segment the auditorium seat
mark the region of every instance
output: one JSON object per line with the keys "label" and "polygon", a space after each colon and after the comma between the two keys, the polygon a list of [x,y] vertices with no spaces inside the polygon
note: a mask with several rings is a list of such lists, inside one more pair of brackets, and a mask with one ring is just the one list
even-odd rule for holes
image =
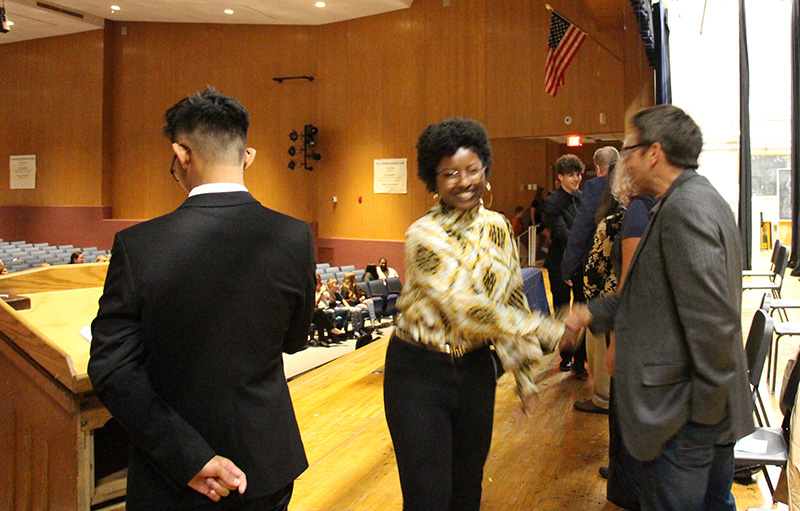
{"label": "auditorium seat", "polygon": [[400,295],[402,291],[402,284],[399,277],[392,277],[387,279],[386,280],[386,285],[389,293],[392,294]]}
{"label": "auditorium seat", "polygon": [[[389,292],[384,281],[377,279],[367,283],[373,300],[375,304],[376,315],[383,317],[391,316],[392,317],[397,314],[396,305],[397,295]],[[376,298],[381,298],[380,311],[380,315],[378,312],[379,308],[379,304]]]}
{"label": "auditorium seat", "polygon": [[341,266],[340,271],[345,272],[354,272],[355,270],[355,265],[344,265],[346,266]]}

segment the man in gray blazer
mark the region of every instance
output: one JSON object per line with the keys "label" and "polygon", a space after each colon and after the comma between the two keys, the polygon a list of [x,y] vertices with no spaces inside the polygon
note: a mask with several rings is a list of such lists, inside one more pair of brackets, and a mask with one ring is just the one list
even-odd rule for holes
{"label": "man in gray blazer", "polygon": [[623,289],[618,294],[574,308],[566,323],[573,330],[590,326],[594,333],[616,330],[616,359],[614,395],[623,444],[642,465],[634,476],[643,510],[707,511],[736,510],[731,490],[733,471],[733,444],[753,430],[752,410],[741,330],[741,243],[731,208],[707,180],[694,171],[703,143],[700,129],[688,115],[672,105],[660,105],[639,112],[632,117],[632,129],[621,151],[621,179],[628,179],[632,196],[655,195],[659,200],[631,263]]}
{"label": "man in gray blazer", "polygon": [[263,207],[244,187],[243,172],[252,162],[256,151],[245,146],[250,117],[242,105],[210,88],[182,100],[166,112],[164,132],[172,141],[172,176],[190,195],[176,211],[118,232],[97,316],[92,325],[92,343],[88,372],[99,399],[130,434],[132,446],[129,465],[126,510],[149,511],[192,509],[286,511],[296,477],[308,467],[283,368],[282,353],[299,351],[306,343],[315,294],[313,242],[308,224]]}

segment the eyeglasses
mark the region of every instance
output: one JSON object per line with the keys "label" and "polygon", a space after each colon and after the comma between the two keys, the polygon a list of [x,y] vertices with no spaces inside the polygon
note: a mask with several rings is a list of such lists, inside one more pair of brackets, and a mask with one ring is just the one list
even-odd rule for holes
{"label": "eyeglasses", "polygon": [[459,169],[448,169],[438,174],[437,177],[441,177],[446,184],[454,184],[459,182],[466,176],[469,180],[473,180],[479,176],[485,171],[485,167],[476,168],[463,170]]}
{"label": "eyeglasses", "polygon": [[622,147],[619,151],[619,153],[621,153],[629,151],[637,148],[644,147],[648,147],[653,144],[651,143],[639,143],[634,145],[626,146]]}
{"label": "eyeglasses", "polygon": [[[172,162],[170,166],[170,174],[176,182],[179,181],[176,175],[175,174],[176,172],[175,165],[177,161],[177,156],[176,153],[173,157]],[[191,152],[191,149],[183,144],[179,144],[181,147],[185,149],[187,153]]]}

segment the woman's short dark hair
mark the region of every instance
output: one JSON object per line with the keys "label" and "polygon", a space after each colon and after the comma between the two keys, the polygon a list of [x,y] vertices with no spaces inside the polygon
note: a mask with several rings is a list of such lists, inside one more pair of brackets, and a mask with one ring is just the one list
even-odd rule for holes
{"label": "woman's short dark hair", "polygon": [[560,156],[556,162],[556,170],[557,174],[562,175],[572,173],[572,172],[583,173],[585,169],[585,165],[576,155],[570,154]]}
{"label": "woman's short dark hair", "polygon": [[417,161],[418,165],[418,176],[426,185],[429,191],[436,192],[436,169],[442,159],[453,155],[461,148],[466,148],[476,153],[485,167],[485,175],[489,176],[492,159],[492,152],[489,142],[488,134],[483,126],[475,120],[460,118],[450,118],[437,123],[429,124],[420,135],[416,146],[418,153]]}

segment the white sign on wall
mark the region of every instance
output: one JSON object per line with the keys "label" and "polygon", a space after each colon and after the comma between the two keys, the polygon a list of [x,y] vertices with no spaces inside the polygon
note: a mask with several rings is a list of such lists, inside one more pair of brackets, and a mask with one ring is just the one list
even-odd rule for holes
{"label": "white sign on wall", "polygon": [[36,155],[10,155],[10,176],[9,180],[11,189],[35,189],[36,181]]}
{"label": "white sign on wall", "polygon": [[378,159],[374,160],[374,193],[396,193],[403,194],[407,193],[407,158],[399,158],[397,159]]}

